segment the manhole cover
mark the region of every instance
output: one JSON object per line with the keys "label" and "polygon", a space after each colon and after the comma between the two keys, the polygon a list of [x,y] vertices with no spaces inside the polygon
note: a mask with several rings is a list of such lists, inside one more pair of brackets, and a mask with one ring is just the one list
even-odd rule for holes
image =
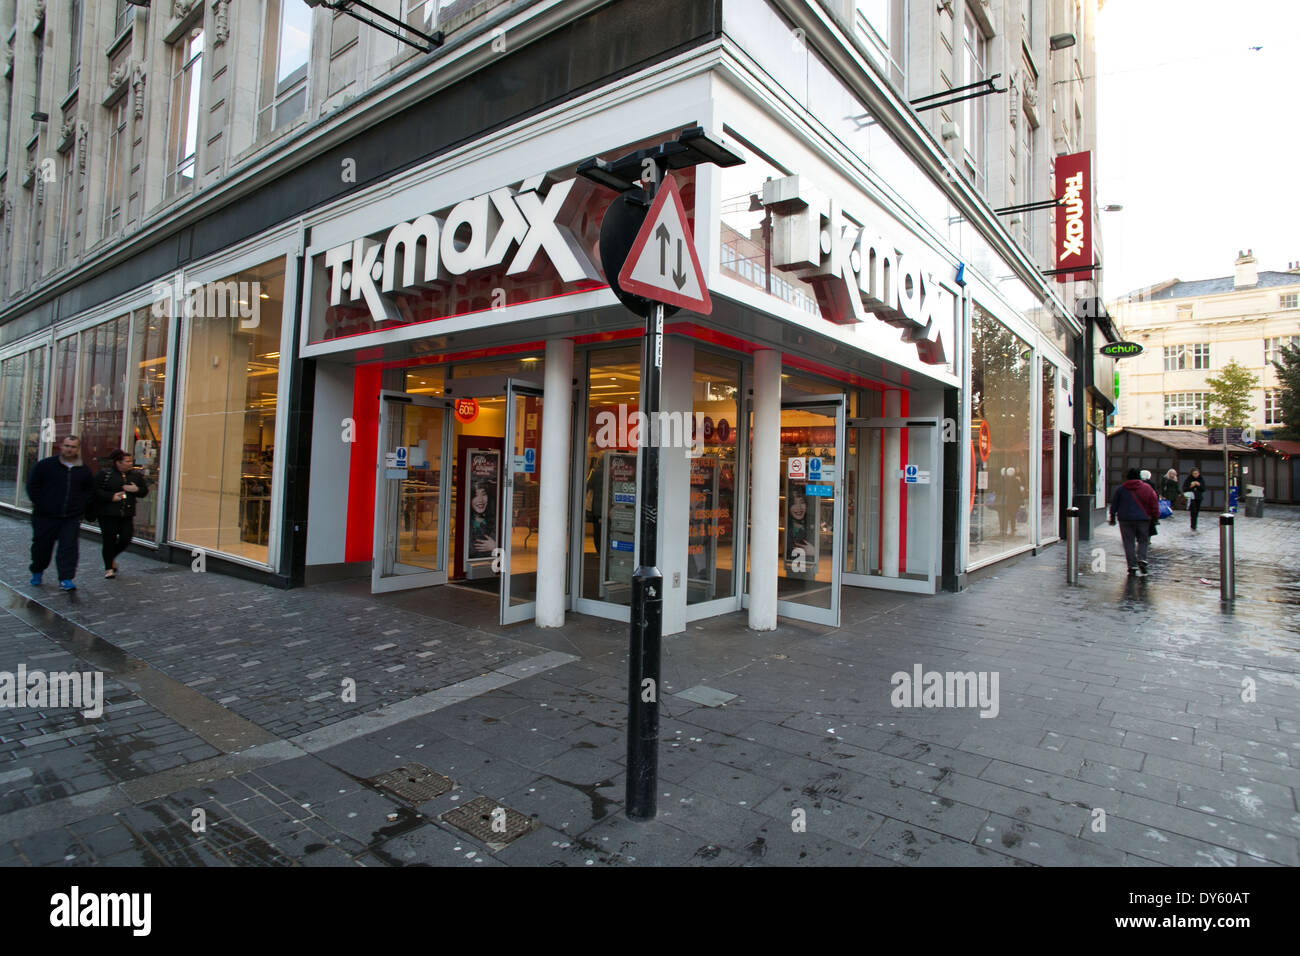
{"label": "manhole cover", "polygon": [[450,779],[421,765],[412,763],[372,777],[368,782],[412,804],[420,804],[449,791],[454,785]]}
{"label": "manhole cover", "polygon": [[440,819],[458,828],[483,842],[496,847],[504,846],[535,829],[534,821],[520,812],[504,807],[487,797],[479,797],[441,815]]}

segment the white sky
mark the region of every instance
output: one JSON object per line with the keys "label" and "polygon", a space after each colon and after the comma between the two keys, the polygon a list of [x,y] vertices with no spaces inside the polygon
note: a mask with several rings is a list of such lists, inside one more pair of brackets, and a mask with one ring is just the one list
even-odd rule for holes
{"label": "white sky", "polygon": [[1122,203],[1123,211],[1100,214],[1103,238],[1102,295],[1107,300],[1171,277],[1190,280],[1232,275],[1237,251],[1252,248],[1262,270],[1284,270],[1288,262],[1300,260],[1300,0],[1106,0],[1097,22],[1098,154],[1094,161],[1098,204]]}

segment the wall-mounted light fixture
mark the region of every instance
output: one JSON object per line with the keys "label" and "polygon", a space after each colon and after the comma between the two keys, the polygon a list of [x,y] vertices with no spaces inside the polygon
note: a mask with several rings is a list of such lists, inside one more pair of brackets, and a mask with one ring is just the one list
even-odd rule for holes
{"label": "wall-mounted light fixture", "polygon": [[1056,51],[1074,46],[1077,41],[1074,33],[1063,33],[1051,36],[1049,41],[1050,49]]}

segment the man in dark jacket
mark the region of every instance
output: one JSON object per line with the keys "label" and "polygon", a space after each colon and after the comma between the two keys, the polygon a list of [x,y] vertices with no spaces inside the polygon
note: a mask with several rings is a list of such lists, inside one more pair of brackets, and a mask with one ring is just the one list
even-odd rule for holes
{"label": "man in dark jacket", "polygon": [[1188,497],[1188,508],[1190,516],[1190,530],[1197,530],[1197,521],[1200,509],[1206,494],[1205,480],[1198,468],[1193,468],[1183,485],[1183,491]]}
{"label": "man in dark jacket", "polygon": [[1158,499],[1150,485],[1142,480],[1138,469],[1129,469],[1126,480],[1113,494],[1110,509],[1109,523],[1113,525],[1118,521],[1130,576],[1146,577],[1148,567],[1147,560],[1150,536],[1150,528],[1159,515]]}
{"label": "man in dark jacket", "polygon": [[57,540],[58,548],[56,562],[61,588],[70,591],[75,589],[75,577],[79,555],[78,537],[81,521],[88,501],[95,492],[92,471],[81,461],[79,437],[70,435],[62,440],[60,454],[43,459],[35,465],[27,481],[26,489],[33,506],[33,541],[31,551],[31,585],[41,585],[43,572],[48,566]]}
{"label": "man in dark jacket", "polygon": [[105,578],[116,578],[118,570],[116,557],[126,550],[134,536],[133,521],[137,499],[145,497],[149,490],[144,474],[134,468],[133,456],[118,448],[110,456],[110,466],[99,471],[95,478],[97,492],[99,520],[102,532],[102,551],[105,568]]}

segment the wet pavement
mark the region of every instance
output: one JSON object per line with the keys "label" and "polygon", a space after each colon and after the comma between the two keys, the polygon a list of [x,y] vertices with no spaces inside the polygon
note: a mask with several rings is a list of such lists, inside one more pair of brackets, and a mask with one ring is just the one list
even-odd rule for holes
{"label": "wet pavement", "polygon": [[[573,614],[562,631],[495,624],[495,600],[456,587],[372,597],[363,583],[283,591],[125,554],[119,581],[84,573],[74,594],[26,586],[27,523],[0,517],[0,671],[102,671],[106,706],[99,718],[60,708],[0,707],[0,865],[278,866],[525,865],[1300,865],[1300,510],[1269,506],[1265,519],[1237,518],[1237,601],[1219,604],[1217,517],[1207,514],[1194,534],[1176,514],[1153,541],[1150,578],[1130,578],[1113,528],[1081,544],[1081,586],[1066,588],[1061,545],[977,573],[967,591],[930,597],[846,589],[840,629],[784,621],[776,632],[753,634],[740,614],[698,623],[664,642],[658,818],[647,824],[624,817],[626,626]],[[934,697],[897,698],[892,677],[922,671],[973,673],[998,691],[984,706],[933,706]],[[402,766],[409,781],[427,767],[447,786],[401,797],[373,778]],[[476,834],[453,825],[466,804]],[[83,570],[94,571],[94,547],[83,540]]]}

